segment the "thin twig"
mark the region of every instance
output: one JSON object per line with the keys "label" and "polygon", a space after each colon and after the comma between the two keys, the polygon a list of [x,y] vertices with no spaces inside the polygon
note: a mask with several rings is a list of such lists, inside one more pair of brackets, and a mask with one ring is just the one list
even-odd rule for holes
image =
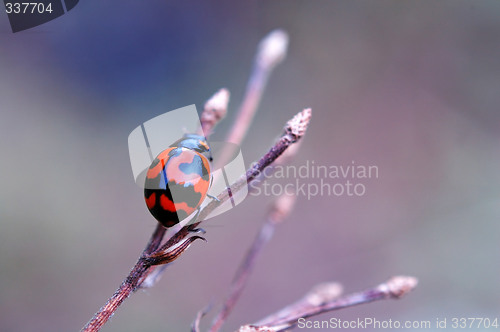
{"label": "thin twig", "polygon": [[[255,332],[270,331],[274,332],[287,330],[297,325],[300,318],[305,319],[327,312],[357,305],[385,299],[398,299],[409,293],[417,286],[418,282],[417,278],[406,276],[396,276],[391,278],[387,281],[377,286],[358,293],[350,294],[339,298],[337,297],[325,302],[313,303],[305,301],[298,301],[304,304],[301,306],[292,306],[288,313],[281,311],[279,315],[274,314],[264,319],[257,323],[243,326],[237,332]],[[306,295],[305,299],[309,298]]]}
{"label": "thin twig", "polygon": [[289,147],[280,157],[276,159],[276,161],[269,166],[265,173],[266,174],[262,173],[255,177],[252,181],[248,183],[249,187],[248,189],[250,193],[255,192],[257,188],[261,186],[263,181],[265,181],[267,177],[270,177],[274,173],[278,166],[282,166],[291,163],[295,157],[303,142],[303,140],[299,140],[299,141]]}
{"label": "thin twig", "polygon": [[[232,127],[225,141],[240,145],[246,135],[250,124],[257,110],[269,77],[275,67],[285,59],[287,51],[289,39],[287,33],[282,30],[275,30],[270,33],[260,42],[256,56],[255,56],[253,68],[246,89],[245,94]],[[224,152],[219,159],[218,165],[225,165],[229,157],[229,152]]]}
{"label": "thin twig", "polygon": [[[264,245],[268,242],[272,235],[276,223],[281,220],[287,215],[293,204],[293,199],[289,197],[283,197],[275,206],[267,221],[262,227],[260,232],[244,260],[234,279],[230,293],[221,311],[215,319],[210,331],[218,331],[224,322],[239,298],[257,257]],[[252,182],[255,178],[261,174],[264,169],[270,165],[283,154],[286,149],[292,144],[300,140],[305,133],[309,124],[311,117],[311,109],[305,109],[291,119],[284,128],[284,133],[275,145],[256,163],[234,184],[230,187],[235,191],[238,191],[245,185]],[[207,205],[206,210],[210,212],[210,204],[217,205],[229,198],[229,194],[225,192],[218,197],[219,202],[214,201]]]}
{"label": "thin twig", "polygon": [[255,265],[257,259],[264,247],[271,239],[276,225],[281,222],[287,217],[291,210],[295,200],[295,196],[283,195],[278,198],[271,209],[266,220],[262,226],[258,234],[247,253],[242,263],[236,273],[231,286],[229,294],[221,310],[216,316],[210,329],[210,332],[214,332],[219,331],[236,304],[237,301],[241,295],[251,273]]}
{"label": "thin twig", "polygon": [[302,298],[298,301],[292,304],[287,306],[275,313],[267,317],[254,324],[259,326],[276,325],[276,323],[284,320],[293,312],[300,312],[312,309],[316,306],[331,301],[338,298],[342,295],[343,289],[342,284],[335,282],[325,282],[315,286]]}
{"label": "thin twig", "polygon": [[[106,303],[93,317],[85,326],[82,330],[84,332],[90,332],[99,331],[101,327],[105,324],[114,313],[119,306],[138,286],[140,281],[144,279],[144,276],[150,266],[142,259],[140,257],[138,261],[127,277],[120,286]],[[148,255],[155,251],[160,245],[166,230],[165,228],[158,224],[141,256],[142,257]]]}
{"label": "thin twig", "polygon": [[[270,165],[279,157],[293,144],[300,140],[305,133],[309,124],[311,117],[311,109],[308,108],[298,113],[285,125],[283,134],[270,150],[257,162],[252,165],[237,181],[230,186],[233,194],[239,191],[244,186],[245,186],[252,181],[263,172],[264,169]],[[220,205],[230,198],[228,191],[225,191],[216,197],[219,200],[212,200],[199,214],[199,220],[204,220]],[[191,227],[197,227],[199,223],[195,223]]]}
{"label": "thin twig", "polygon": [[241,143],[247,132],[248,128],[242,128],[247,123],[251,123],[256,110],[259,104],[269,76],[274,68],[283,61],[286,56],[288,44],[288,36],[283,30],[274,30],[265,37],[261,42],[255,58],[254,65],[246,90],[245,95],[233,127],[227,137],[227,141],[237,144]]}

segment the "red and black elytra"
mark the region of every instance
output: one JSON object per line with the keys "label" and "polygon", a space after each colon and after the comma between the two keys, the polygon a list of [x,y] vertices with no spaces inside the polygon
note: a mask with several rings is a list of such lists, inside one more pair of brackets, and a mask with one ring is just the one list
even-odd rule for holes
{"label": "red and black elytra", "polygon": [[147,207],[153,216],[165,227],[171,227],[185,219],[197,209],[204,201],[210,186],[210,167],[208,159],[202,153],[211,151],[204,137],[193,134],[188,134],[174,143],[168,148],[160,153],[153,161],[147,172],[144,189],[144,194]]}

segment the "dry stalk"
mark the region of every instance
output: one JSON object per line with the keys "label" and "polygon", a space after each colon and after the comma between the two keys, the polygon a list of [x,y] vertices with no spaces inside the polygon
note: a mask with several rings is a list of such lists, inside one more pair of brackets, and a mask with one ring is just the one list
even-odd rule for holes
{"label": "dry stalk", "polygon": [[[282,30],[274,30],[265,37],[260,43],[255,57],[252,71],[248,82],[243,100],[240,106],[235,120],[225,141],[240,145],[247,133],[249,126],[252,122],[261,100],[264,91],[267,85],[268,79],[275,67],[285,59],[287,52],[289,39],[287,33]],[[218,160],[217,166],[225,165],[230,158],[229,152],[224,152]]]}
{"label": "dry stalk", "polygon": [[215,318],[209,332],[219,331],[234,307],[237,301],[241,295],[258,257],[261,253],[264,247],[272,238],[276,225],[283,221],[292,210],[295,200],[295,196],[282,195],[276,200],[268,214],[266,221],[261,228],[256,238],[247,253],[233,280],[229,294],[221,310]]}
{"label": "dry stalk", "polygon": [[299,319],[306,319],[323,313],[380,300],[387,299],[399,299],[410,292],[417,286],[418,282],[416,278],[407,276],[396,276],[391,278],[387,281],[375,287],[360,292],[347,295],[342,297],[336,296],[331,296],[329,288],[317,290],[314,289],[294,305],[288,307],[280,311],[276,314],[271,315],[254,324],[246,325],[239,328],[238,332],[259,332],[268,331],[273,332],[289,330],[298,324]]}

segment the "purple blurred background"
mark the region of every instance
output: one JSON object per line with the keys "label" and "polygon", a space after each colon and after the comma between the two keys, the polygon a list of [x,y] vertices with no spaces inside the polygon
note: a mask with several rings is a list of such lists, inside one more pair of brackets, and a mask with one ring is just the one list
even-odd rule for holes
{"label": "purple blurred background", "polygon": [[[431,320],[456,317],[494,317],[499,313],[500,153],[500,1],[397,2],[305,1],[202,2],[190,1],[106,1],[86,0],[60,18],[31,30],[11,34],[6,15],[0,15],[0,331],[78,331],[108,298],[133,266],[155,225],[134,182],[128,157],[127,136],[137,125],[161,113],[195,103],[200,111],[205,100],[223,86],[232,92],[228,118],[218,126],[213,139],[224,139],[245,88],[258,41],[274,28],[282,28],[290,34],[289,57],[273,73],[256,119],[242,148],[247,164],[260,157],[281,131],[283,124],[304,106],[313,108],[313,119],[294,166],[313,161],[322,165],[378,165],[380,178],[365,181],[367,191],[363,197],[299,197],[293,215],[280,227],[262,256],[241,299],[224,330],[230,331],[245,323],[251,323],[296,300],[317,283],[332,280],[341,282],[348,293],[375,285],[396,274],[414,275],[421,281],[417,290],[401,301],[385,301],[323,315],[319,319],[371,317],[396,320]],[[153,289],[139,292],[125,302],[103,331],[187,331],[197,311],[212,301],[220,304],[242,257],[264,219],[271,197],[250,197],[238,207],[206,223],[208,243],[196,242],[166,273]]]}

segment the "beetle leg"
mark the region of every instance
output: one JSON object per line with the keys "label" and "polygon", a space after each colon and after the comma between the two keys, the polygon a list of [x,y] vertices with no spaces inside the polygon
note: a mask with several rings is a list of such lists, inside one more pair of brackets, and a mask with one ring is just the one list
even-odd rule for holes
{"label": "beetle leg", "polygon": [[221,201],[216,197],[207,193],[207,197],[211,198],[211,199],[216,201],[219,202]]}

